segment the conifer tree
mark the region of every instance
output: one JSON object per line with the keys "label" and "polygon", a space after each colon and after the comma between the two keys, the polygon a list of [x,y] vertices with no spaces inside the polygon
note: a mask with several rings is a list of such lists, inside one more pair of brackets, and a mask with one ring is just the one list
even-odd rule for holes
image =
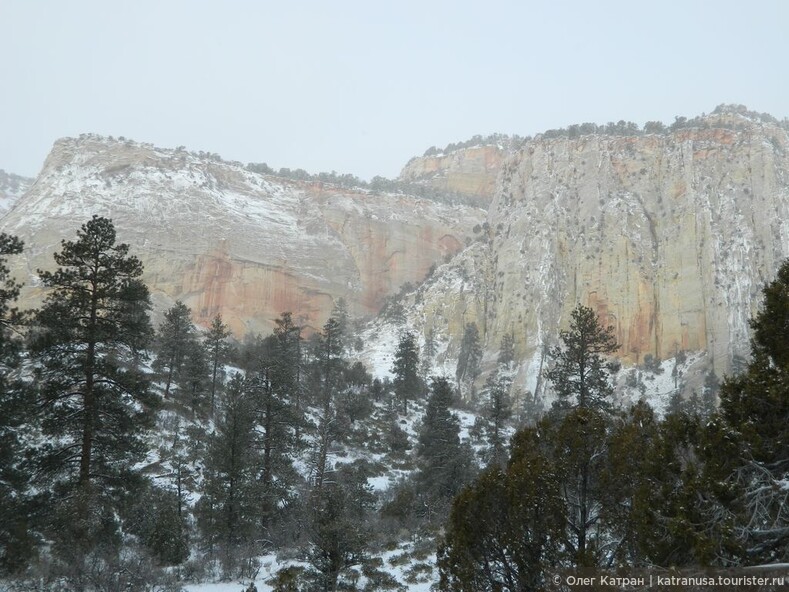
{"label": "conifer tree", "polygon": [[491,375],[486,383],[485,388],[488,399],[485,410],[485,417],[487,421],[486,430],[487,441],[490,451],[490,464],[496,466],[503,466],[507,461],[505,423],[512,416],[512,407],[509,392],[512,380],[505,376],[499,376]]}
{"label": "conifer tree", "polygon": [[343,349],[341,326],[336,318],[330,317],[325,324],[320,339],[320,367],[322,375],[322,403],[324,410],[328,410],[333,404],[335,395],[339,387],[344,361],[342,357]]}
{"label": "conifer tree", "polygon": [[508,367],[515,361],[514,336],[513,332],[511,331],[503,336],[500,347],[498,357],[498,364]]}
{"label": "conifer tree", "polygon": [[149,424],[151,399],[146,380],[138,368],[123,362],[131,358],[131,348],[150,338],[151,330],[147,315],[139,314],[150,307],[148,289],[139,279],[143,270],[140,260],[128,254],[129,245],[117,244],[114,226],[109,219],[95,216],[77,232],[77,241],[63,241],[61,251],[53,256],[59,267],[55,272],[39,271],[42,282],[51,291],[35,319],[37,329],[32,348],[37,361],[44,432],[59,435],[49,443],[42,467],[55,476],[57,483],[85,488],[100,480],[104,489],[115,487],[142,451],[141,430]]}
{"label": "conifer tree", "polygon": [[221,314],[217,314],[212,321],[211,326],[205,338],[205,347],[210,365],[211,371],[210,402],[210,406],[211,416],[215,412],[217,387],[221,384],[223,376],[222,367],[228,360],[231,348],[227,340],[232,335],[227,325],[223,322]]}
{"label": "conifer tree", "polygon": [[184,404],[188,406],[195,417],[203,417],[210,412],[210,366],[204,346],[196,338],[187,342],[184,358],[178,375],[179,395]]}
{"label": "conifer tree", "polygon": [[561,331],[560,335],[563,345],[552,348],[551,355],[556,363],[545,375],[552,384],[559,398],[558,404],[565,408],[592,408],[605,410],[610,408],[610,400],[613,390],[609,377],[613,365],[606,362],[603,356],[614,353],[618,348],[612,326],[606,327],[600,324],[594,311],[590,308],[580,305],[572,311],[570,329]]}
{"label": "conifer tree", "polygon": [[737,435],[740,451],[738,455],[740,463],[733,476],[741,487],[741,501],[748,515],[748,522],[741,527],[741,537],[751,560],[788,561],[789,556],[789,506],[786,493],[789,480],[789,330],[789,261],[785,261],[779,269],[775,279],[763,288],[763,303],[760,311],[752,321],[751,360],[741,374],[725,379],[720,392],[720,409],[726,423]]}
{"label": "conifer tree", "polygon": [[457,362],[456,377],[459,383],[465,380],[474,381],[479,374],[482,355],[479,333],[476,323],[468,323],[465,327]]}
{"label": "conifer tree", "polygon": [[430,513],[442,513],[449,501],[471,478],[471,453],[469,447],[461,445],[459,437],[460,429],[458,418],[449,411],[452,400],[452,386],[445,377],[432,378],[427,406],[418,437],[417,456],[419,467],[417,479],[426,498]]}
{"label": "conifer tree", "polygon": [[301,327],[295,324],[291,312],[285,312],[275,321],[273,349],[271,359],[270,377],[273,388],[283,400],[287,401],[292,411],[292,417],[294,436],[294,444],[298,445],[301,438],[301,430],[304,423],[303,411],[302,392],[305,387],[304,382],[304,363],[302,349]]}
{"label": "conifer tree", "polygon": [[294,436],[292,411],[285,396],[279,391],[270,377],[271,371],[264,371],[247,380],[247,387],[254,402],[254,410],[258,427],[255,436],[255,447],[260,453],[259,486],[261,523],[267,528],[271,525],[275,516],[277,507],[288,495],[288,486],[293,483],[295,475],[292,465],[291,454],[294,449]]}
{"label": "conifer tree", "polygon": [[258,514],[258,495],[256,481],[258,466],[255,450],[255,402],[244,379],[236,374],[230,381],[220,408],[215,431],[209,440],[205,463],[204,490],[195,510],[201,532],[209,547],[218,551],[227,571],[234,569],[239,547],[252,540],[255,534]]}
{"label": "conifer tree", "polygon": [[591,566],[599,562],[601,557],[601,539],[597,535],[599,522],[601,518],[599,472],[606,454],[607,422],[606,412],[611,412],[610,398],[614,391],[609,376],[612,366],[603,359],[603,355],[612,353],[618,349],[612,327],[603,328],[592,309],[581,305],[572,310],[570,329],[559,333],[564,346],[552,348],[551,353],[555,361],[554,366],[546,372],[559,398],[554,404],[555,414],[549,421],[556,424],[552,432],[554,436],[555,456],[560,463],[567,485],[563,490],[568,509],[568,531],[567,544],[572,553],[572,560],[576,565]]}
{"label": "conifer tree", "polygon": [[152,410],[156,401],[140,368],[135,364],[139,358],[137,348],[146,343],[152,333],[147,314],[150,306],[147,287],[141,282],[142,265],[125,244],[118,244],[111,220],[95,216],[78,230],[76,241],[63,241],[61,251],[54,255],[58,270],[38,273],[49,294],[36,316],[31,350],[39,393],[40,424],[43,433],[51,437],[35,451],[40,497],[45,498],[46,528],[58,569],[78,588],[98,557],[114,562],[121,545],[119,511],[124,498],[133,495],[144,481],[134,467],[145,455],[144,433],[152,424]]}
{"label": "conifer tree", "polygon": [[5,258],[22,253],[23,243],[16,237],[1,232],[0,237],[0,574],[21,569],[33,555],[33,542],[28,523],[29,501],[26,491],[28,472],[20,464],[24,456],[21,436],[24,426],[29,423],[34,411],[27,387],[16,375],[19,371],[21,343],[15,327],[23,320],[14,307],[21,286],[12,279]]}
{"label": "conifer tree", "polygon": [[565,524],[565,510],[560,493],[561,478],[552,459],[544,455],[538,430],[527,429],[518,433],[513,445],[512,458],[505,471],[493,466],[473,484],[462,491],[454,500],[445,535],[437,553],[440,578],[438,589],[444,592],[511,591],[536,591],[546,589],[546,568],[561,565],[563,558],[561,541]]}
{"label": "conifer tree", "polygon": [[194,329],[191,319],[191,310],[182,301],[177,301],[164,315],[164,319],[157,336],[157,346],[158,354],[154,362],[154,368],[164,373],[165,381],[164,398],[169,396],[173,382],[178,380],[191,348],[196,340]]}
{"label": "conifer tree", "polygon": [[347,301],[341,297],[335,303],[331,313],[331,317],[336,323],[336,331],[335,338],[338,344],[340,351],[344,353],[348,349],[352,342],[350,315],[348,309]]}
{"label": "conifer tree", "polygon": [[436,354],[436,342],[434,329],[431,327],[429,331],[425,335],[425,343],[422,352],[421,358],[420,373],[423,380],[427,381],[432,367],[433,359]]}
{"label": "conifer tree", "polygon": [[328,483],[313,490],[310,502],[309,544],[308,559],[314,570],[315,589],[324,592],[334,592],[339,589],[339,578],[344,571],[361,562],[365,555],[366,534],[361,516],[352,505],[353,499],[346,487],[339,483]]}
{"label": "conifer tree", "polygon": [[407,331],[401,334],[392,369],[394,380],[395,395],[402,403],[402,413],[407,414],[408,401],[417,398],[422,389],[422,383],[418,375],[419,360],[416,339],[413,333]]}

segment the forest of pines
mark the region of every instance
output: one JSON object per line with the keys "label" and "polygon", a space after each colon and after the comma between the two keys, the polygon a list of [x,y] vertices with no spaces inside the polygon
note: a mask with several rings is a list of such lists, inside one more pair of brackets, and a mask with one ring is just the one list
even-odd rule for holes
{"label": "forest of pines", "polygon": [[[502,341],[497,367],[478,392],[473,387],[482,370],[479,328],[466,324],[455,377],[434,376],[414,333],[402,333],[389,380],[374,379],[354,355],[360,347],[358,326],[341,299],[322,328],[308,335],[295,313],[282,312],[270,336],[248,335],[238,344],[218,314],[206,331],[195,328],[189,307],[178,301],[154,329],[142,264],[116,237],[112,221],[94,216],[54,255],[55,271],[37,271],[46,297],[38,310],[21,312],[14,308],[21,288],[10,276],[6,261],[25,247],[16,237],[0,234],[0,582],[13,590],[179,590],[186,581],[255,579],[262,555],[274,553],[291,562],[267,582],[276,591],[405,590],[380,556],[409,540],[410,581],[434,581],[437,591],[526,591],[550,589],[552,572],[582,568],[613,572],[623,569],[731,567],[789,562],[789,263],[763,291],[763,306],[752,322],[751,360],[737,375],[724,378],[717,402],[674,401],[661,418],[643,400],[623,409],[613,404],[614,335],[588,307],[576,306],[544,373],[553,393],[550,406],[513,387],[511,367],[517,361],[511,334]],[[474,426],[464,435],[456,409],[463,404],[477,416]],[[371,478],[383,473],[399,476],[387,487],[372,487]],[[427,335],[423,352],[435,346]]]}

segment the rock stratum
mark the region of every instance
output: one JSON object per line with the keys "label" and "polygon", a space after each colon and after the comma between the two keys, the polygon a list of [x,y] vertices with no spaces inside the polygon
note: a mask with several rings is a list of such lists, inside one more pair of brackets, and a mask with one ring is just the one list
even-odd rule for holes
{"label": "rock stratum", "polygon": [[501,144],[486,144],[477,146],[471,146],[443,153],[412,158],[401,171],[398,179],[405,182],[427,186],[439,191],[468,198],[471,203],[487,208],[495,195],[496,183],[503,163],[512,149],[511,145]]}
{"label": "rock stratum", "polygon": [[424,336],[432,331],[439,344],[436,364],[452,371],[465,323],[476,322],[484,339],[487,368],[493,365],[502,337],[512,330],[521,360],[519,382],[535,389],[547,346],[557,344],[559,330],[567,326],[571,309],[578,303],[593,307],[614,329],[622,347],[619,354],[626,363],[640,363],[648,353],[663,360],[681,351],[705,351],[705,365],[719,374],[728,370],[734,354],[748,355],[749,320],[761,302],[761,289],[789,254],[789,137],[786,124],[726,109],[658,134],[616,135],[591,134],[578,137],[538,138],[528,141],[503,163],[486,223],[473,244],[441,268],[406,301],[406,323]]}
{"label": "rock stratum", "polygon": [[73,240],[80,225],[95,214],[113,218],[120,241],[127,242],[146,265],[144,279],[151,289],[155,309],[159,312],[179,299],[191,307],[197,322],[205,325],[220,311],[235,333],[269,330],[281,312],[290,311],[307,326],[320,327],[338,297],[345,297],[352,313],[360,316],[376,314],[386,298],[406,282],[420,283],[431,267],[461,250],[472,234],[472,228],[484,220],[484,210],[461,206],[450,206],[409,196],[342,189],[318,183],[304,183],[251,172],[239,163],[228,163],[210,155],[157,148],[151,145],[87,135],[56,142],[38,178],[0,222],[1,231],[18,235],[27,245],[23,256],[12,261],[16,275],[24,282],[23,303],[30,306],[40,301],[42,292],[36,269],[53,269],[53,255],[62,240]]}

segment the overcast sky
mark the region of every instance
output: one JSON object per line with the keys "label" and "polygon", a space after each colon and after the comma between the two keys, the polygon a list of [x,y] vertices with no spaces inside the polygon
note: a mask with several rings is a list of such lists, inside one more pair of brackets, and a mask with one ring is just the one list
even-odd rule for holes
{"label": "overcast sky", "polygon": [[376,174],[395,177],[406,160],[430,147],[495,132],[531,135],[546,129],[584,122],[673,120],[676,115],[695,116],[722,103],[738,103],[782,118],[789,115],[789,2],[783,0],[471,1],[345,1],[137,0],[133,2],[37,0],[0,0],[0,169],[34,177],[56,138],[88,132],[127,137],[164,146],[217,152],[227,159],[318,171],[349,172],[368,179]]}

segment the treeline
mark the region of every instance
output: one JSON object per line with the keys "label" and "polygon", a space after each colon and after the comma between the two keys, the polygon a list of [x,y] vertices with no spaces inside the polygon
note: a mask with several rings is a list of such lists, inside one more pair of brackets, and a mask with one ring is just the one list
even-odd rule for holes
{"label": "treeline", "polygon": [[[683,116],[676,116],[674,122],[668,125],[658,121],[647,121],[642,128],[636,123],[622,120],[601,125],[590,123],[575,124],[568,127],[548,130],[537,136],[545,139],[562,138],[572,139],[582,136],[600,134],[615,136],[640,136],[654,134],[669,134],[684,129],[711,129],[715,128],[743,130],[751,127],[745,122],[736,125],[730,121],[717,121],[704,114],[690,119]],[[779,120],[767,113],[760,113],[748,110],[744,105],[729,105],[723,104],[716,107],[711,115],[737,114],[753,121],[777,125],[789,131],[789,119]]]}
{"label": "treeline", "polygon": [[315,183],[323,183],[347,189],[362,189],[374,192],[400,194],[418,197],[452,205],[466,205],[477,207],[485,204],[480,198],[435,187],[431,185],[386,178],[381,176],[375,176],[368,182],[352,174],[341,174],[334,171],[312,174],[302,169],[281,168],[277,170],[270,167],[265,163],[248,163],[245,168],[255,173],[273,175],[284,178],[300,181]]}
{"label": "treeline", "polygon": [[524,138],[517,135],[510,135],[498,133],[494,133],[486,136],[479,135],[475,135],[467,140],[447,144],[442,150],[433,145],[423,153],[424,158],[444,154],[449,154],[455,151],[467,148],[490,145],[500,146],[506,150],[519,147],[523,142],[530,138]]}

